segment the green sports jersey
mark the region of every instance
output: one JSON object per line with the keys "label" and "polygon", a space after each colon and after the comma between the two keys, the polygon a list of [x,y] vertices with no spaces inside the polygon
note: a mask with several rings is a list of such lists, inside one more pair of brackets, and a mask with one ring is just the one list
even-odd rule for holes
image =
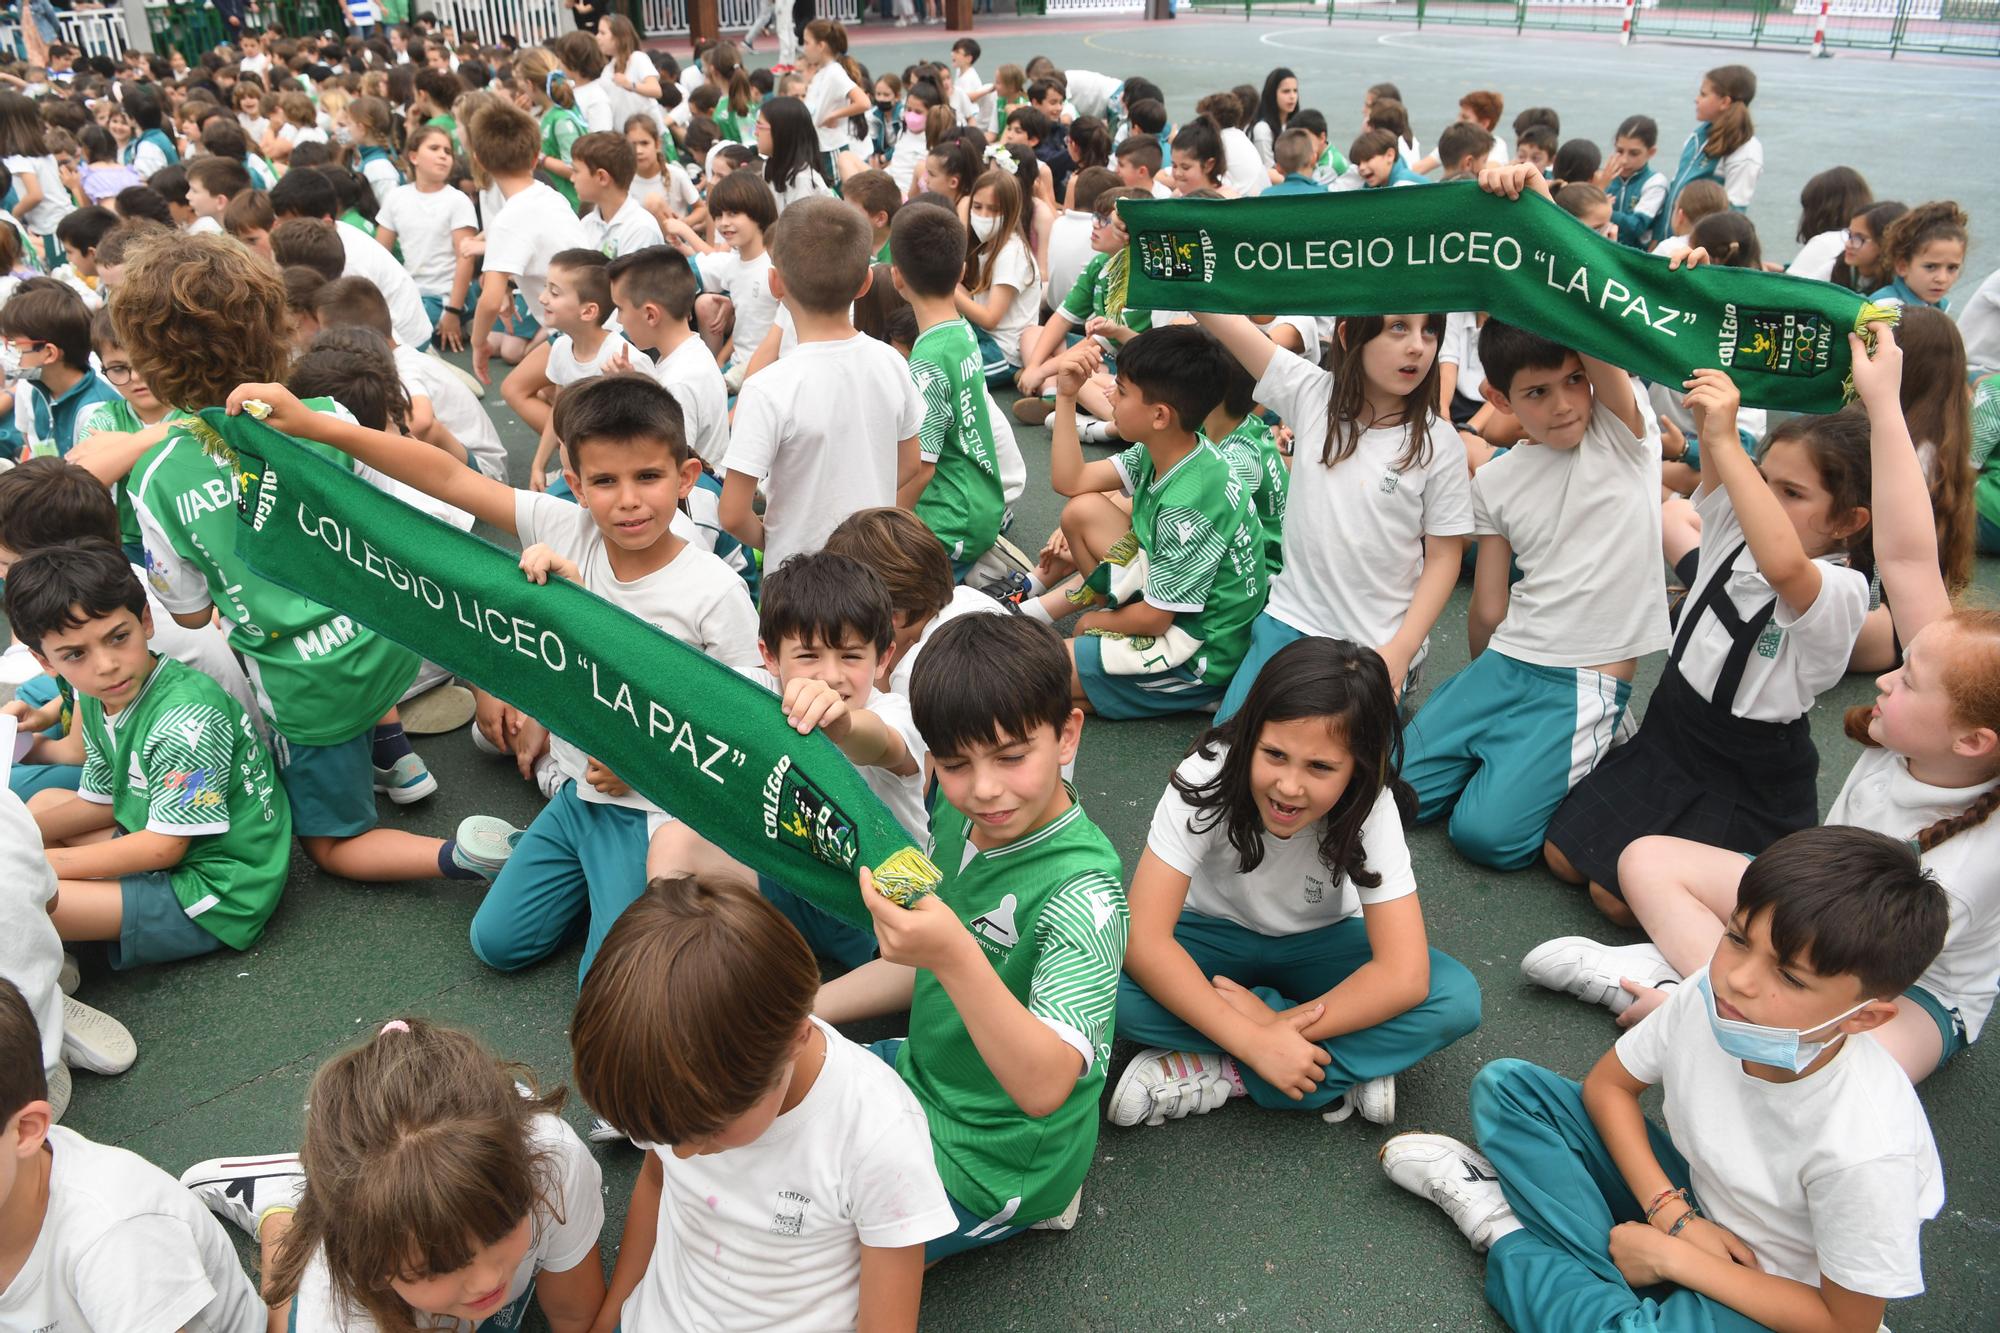
{"label": "green sports jersey", "polygon": [[980,348],[970,326],[962,319],[952,319],[920,333],[909,355],[910,370],[924,401],[925,413],[919,430],[920,456],[937,469],[915,506],[915,512],[942,542],[955,562],[976,561],[998,538],[1005,507],[985,389]]}
{"label": "green sports jersey", "polygon": [[1254,412],[1216,444],[1238,479],[1251,493],[1254,507],[1263,529],[1267,574],[1274,579],[1282,567],[1282,526],[1291,475],[1269,426]]}
{"label": "green sports jersey", "polygon": [[1226,685],[1247,650],[1251,625],[1266,603],[1269,579],[1264,554],[1264,534],[1249,491],[1215,445],[1203,439],[1164,476],[1155,476],[1153,459],[1145,444],[1134,444],[1113,459],[1133,499],[1133,531],[1146,558],[1143,597],[1147,604],[1175,614],[1175,627],[1201,644],[1185,664],[1203,684]]}
{"label": "green sports jersey", "polygon": [[1977,476],[1975,495],[1977,511],[1990,524],[2000,524],[2000,451],[1994,447],[2000,442],[2000,373],[1982,377],[1975,385],[1972,415],[1972,464]]}
{"label": "green sports jersey", "polygon": [[[420,658],[337,612],[254,574],[236,553],[238,479],[231,450],[197,417],[177,418],[166,439],[143,456],[129,478],[133,505],[140,522],[148,577],[161,603],[173,612],[197,612],[213,604],[229,623],[230,644],[242,654],[261,706],[274,730],[294,744],[334,745],[368,732],[414,681]],[[348,543],[348,529],[300,513],[271,520],[312,523],[315,537]],[[347,454],[302,440],[300,444],[346,469],[354,466]],[[338,410],[329,399],[308,400],[317,411]]]}
{"label": "green sports jersey", "polygon": [[1114,290],[1121,294],[1129,262],[1125,257],[1126,252],[1121,251],[1114,255],[1100,252],[1092,255],[1067,294],[1059,312],[1074,325],[1083,326],[1091,316],[1106,316],[1136,333],[1150,329],[1152,312],[1121,306],[1113,311]]}
{"label": "green sports jersey", "polygon": [[147,831],[190,839],[186,853],[168,872],[176,898],[188,916],[227,946],[242,950],[256,941],[280,898],[289,864],[291,813],[267,749],[244,711],[217,683],[174,659],[155,656],[153,669],[132,701],[108,718],[99,699],[83,696],[78,710],[87,754],[77,793],[86,800],[111,806],[118,825],[127,832]]}
{"label": "green sports jersey", "polygon": [[[75,434],[76,440],[81,441],[101,432],[135,433],[145,429],[128,402],[121,397],[98,402],[86,409],[78,421]],[[130,477],[113,484],[111,489],[117,505],[121,544],[129,548],[139,547],[142,543],[140,528],[129,494]]]}
{"label": "green sports jersey", "polygon": [[1095,1149],[1099,1101],[1111,1048],[1117,988],[1129,924],[1120,860],[1105,835],[1087,817],[1071,791],[1071,806],[1049,824],[1005,847],[980,852],[968,842],[969,819],[942,799],[931,816],[931,855],[944,877],[936,892],[960,916],[1013,996],[1072,1044],[1090,1049],[1088,1065],[1060,1109],[1036,1119],[1021,1110],[988,1068],[945,989],[929,971],[916,973],[907,1040],[898,1051],[897,1069],[927,1113],[936,1164],[947,1191],[958,1204],[986,1218],[1005,1214],[1013,1226],[1059,1215],[1080,1187]]}

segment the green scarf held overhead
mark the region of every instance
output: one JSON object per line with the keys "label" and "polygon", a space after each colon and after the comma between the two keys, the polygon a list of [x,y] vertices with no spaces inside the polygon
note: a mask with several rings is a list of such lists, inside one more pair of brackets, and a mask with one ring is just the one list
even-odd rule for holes
{"label": "green scarf held overhead", "polygon": [[210,450],[233,450],[240,484],[238,551],[253,569],[280,585],[311,596],[493,693],[598,759],[638,791],[738,859],[841,918],[866,929],[871,920],[857,890],[856,869],[867,864],[881,893],[905,906],[940,882],[938,872],[836,747],[822,735],[794,732],[772,693],[581,587],[559,579],[531,585],[513,554],[414,510],[250,417],[202,411]]}
{"label": "green scarf held overhead", "polygon": [[1871,320],[1894,324],[1897,313],[1830,283],[1752,270],[1705,266],[1687,271],[1670,270],[1668,260],[1608,241],[1538,194],[1510,201],[1471,182],[1246,200],[1131,200],[1118,204],[1131,255],[1128,303],[1133,307],[1252,314],[1366,315],[1479,310],[1654,381],[1679,386],[1696,367],[1728,370],[1746,405],[1829,414],[1852,398],[1850,332],[1864,332]]}

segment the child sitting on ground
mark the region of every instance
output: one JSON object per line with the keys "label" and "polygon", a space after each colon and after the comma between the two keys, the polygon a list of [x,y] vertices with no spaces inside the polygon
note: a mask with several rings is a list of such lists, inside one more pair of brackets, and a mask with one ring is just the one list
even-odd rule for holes
{"label": "child sitting on ground", "polygon": [[921,1104],[892,1072],[812,1013],[820,975],[808,946],[771,905],[744,884],[684,879],[656,880],[619,916],[583,989],[570,1028],[578,1092],[647,1151],[632,1193],[605,1310],[626,1328],[915,1329],[928,1241],[952,1232],[956,1218],[939,1180]]}
{"label": "child sitting on ground", "polygon": [[623,133],[595,132],[578,139],[571,150],[575,172],[572,182],[580,202],[591,207],[582,219],[588,245],[613,259],[665,242],[659,224],[641,201],[629,194],[636,165],[636,154]]}
{"label": "child sitting on ground", "polygon": [[482,102],[461,128],[469,154],[492,179],[504,203],[486,222],[484,268],[470,332],[474,371],[482,383],[490,383],[489,360],[496,354],[506,361],[519,363],[537,329],[529,312],[538,303],[552,257],[560,251],[587,246],[588,238],[568,198],[535,178],[542,140],[536,123],[513,105],[496,100]]}
{"label": "child sitting on ground", "polygon": [[77,293],[56,279],[36,278],[22,284],[0,309],[0,338],[15,364],[8,371],[15,402],[14,420],[23,440],[22,457],[66,456],[76,441],[77,422],[92,405],[118,398],[117,390],[92,370],[91,311]]}
{"label": "child sitting on ground", "polygon": [[[1949,915],[1945,896],[1907,843],[1857,828],[1818,828],[1787,835],[1747,867],[1727,929],[1708,964],[1600,1059],[1581,1086],[1520,1059],[1489,1061],[1472,1081],[1471,1111],[1481,1150],[1438,1134],[1399,1135],[1380,1154],[1391,1180],[1440,1205],[1487,1260],[1486,1296],[1510,1328],[1527,1331],[1625,1327],[1877,1329],[1888,1303],[1923,1291],[1919,1229],[1944,1203],[1943,1172],[1923,1109],[1908,1078],[1870,1033],[1897,1014],[1896,1002],[1943,945]],[[1649,1122],[1638,1099],[1653,1084],[1664,1088],[1666,1132]]]}
{"label": "child sitting on ground", "polygon": [[[503,386],[509,403],[543,400],[546,393],[558,404],[562,393],[576,384],[602,374],[608,362],[614,359],[644,375],[651,375],[651,361],[620,335],[605,329],[614,312],[604,254],[591,248],[560,251],[550,259],[547,279],[539,297],[540,321],[551,333],[550,341],[523,360]],[[547,476],[559,442],[554,433],[554,412],[546,407],[540,438],[529,469],[528,484],[531,491],[554,487],[554,493],[569,498],[566,485]]]}
{"label": "child sitting on ground", "polygon": [[[1625,371],[1491,318],[1478,335],[1486,400],[1518,417],[1532,447],[1516,448],[1484,465],[1473,476],[1474,524],[1480,547],[1468,623],[1472,663],[1435,689],[1406,729],[1403,776],[1416,789],[1420,822],[1450,816],[1450,841],[1469,860],[1498,869],[1519,869],[1539,856],[1550,819],[1565,796],[1608,748],[1625,712],[1638,657],[1667,646],[1664,586],[1660,574],[1660,455],[1643,440],[1645,424]],[[1528,190],[1548,195],[1548,184],[1533,167],[1514,164],[1481,172],[1481,188],[1513,198]],[[1524,576],[1510,584],[1510,566],[1517,559]]]}
{"label": "child sitting on ground", "polygon": [[688,262],[671,248],[654,246],[615,258],[605,270],[624,338],[651,358],[654,376],[680,403],[689,446],[709,474],[722,469],[729,445],[729,392],[715,359],[689,324],[697,302],[698,282]]}
{"label": "child sitting on ground", "polygon": [[827,539],[826,550],[849,556],[874,571],[883,581],[890,596],[895,634],[895,652],[878,668],[877,687],[908,698],[911,675],[922,648],[942,625],[967,613],[1005,614],[1006,606],[987,594],[952,580],[951,560],[934,533],[907,510],[892,506],[858,511],[842,522]]}
{"label": "child sitting on ground", "polygon": [[211,1210],[257,1241],[271,1333],[376,1333],[380,1330],[447,1327],[520,1328],[532,1299],[555,1331],[586,1331],[603,1304],[605,1285],[598,1241],[603,1221],[602,1174],[593,1156],[559,1114],[564,1092],[537,1093],[528,1070],[499,1060],[472,1036],[416,1017],[385,1022],[372,1039],[331,1059],[312,1078],[301,1151],[202,1161],[181,1174],[181,1184]]}
{"label": "child sitting on ground", "polygon": [[261,1303],[221,1226],[163,1172],[132,1152],[94,1142],[54,1124],[35,1017],[15,985],[0,978],[0,1154],[4,1154],[4,1186],[0,1202],[0,1317],[11,1327],[98,1333],[180,1328],[252,1333],[264,1325]]}
{"label": "child sitting on ground", "polygon": [[31,552],[12,564],[5,581],[7,622],[43,666],[73,689],[85,755],[78,791],[43,790],[30,802],[59,882],[52,917],[63,939],[108,941],[113,966],[121,969],[194,957],[223,946],[245,950],[258,939],[283,890],[290,854],[291,812],[263,741],[240,705],[212,680],[150,649],[150,616],[143,586],[113,544],[88,539]]}
{"label": "child sitting on ground", "polygon": [[[558,574],[639,616],[687,645],[741,671],[754,666],[755,620],[743,582],[716,558],[687,541],[678,509],[700,469],[685,446],[678,405],[647,377],[624,375],[594,379],[564,394],[553,419],[563,446],[564,475],[577,503],[496,482],[434,450],[304,409],[282,386],[242,385],[231,398],[232,409],[253,398],[270,405],[267,424],[287,434],[343,449],[361,462],[522,539],[522,569],[534,583]],[[649,803],[582,750],[558,737],[549,743],[559,786],[518,844],[518,864],[497,878],[471,922],[472,951],[490,966],[506,971],[522,968],[554,952],[574,929],[586,935],[578,979],[587,972],[606,930],[642,887]],[[505,729],[519,758],[538,753],[547,733],[517,716]]]}
{"label": "child sitting on ground", "polygon": [[814,1010],[831,1023],[909,1010],[909,1036],[874,1043],[875,1052],[894,1063],[927,1114],[937,1165],[956,1216],[956,1229],[925,1247],[928,1262],[1010,1238],[1041,1222],[1058,1231],[1074,1227],[1096,1140],[1096,1112],[1111,1048],[1118,971],[1126,941],[1127,915],[1118,856],[1060,776],[1079,742],[1083,715],[1072,706],[1069,662],[1057,635],[1021,617],[973,615],[951,622],[932,637],[912,682],[911,707],[932,757],[940,796],[931,813],[932,854],[944,876],[936,891],[903,909],[877,894],[866,868],[858,876],[882,957],[822,987]]}
{"label": "child sitting on ground", "polygon": [[1229,355],[1212,335],[1196,326],[1174,325],[1139,334],[1123,349],[1111,403],[1119,435],[1137,441],[1113,459],[1084,462],[1075,424],[1076,394],[1101,361],[1095,341],[1082,342],[1059,361],[1050,476],[1057,493],[1071,497],[1062,519],[1068,550],[1085,582],[1075,590],[1061,587],[1021,603],[1023,612],[1048,624],[1077,608],[1109,603],[1109,610],[1086,610],[1071,641],[1073,699],[1077,705],[1115,719],[1156,716],[1196,709],[1222,698],[1248,646],[1251,625],[1264,607],[1268,585],[1263,532],[1248,493],[1234,481],[1230,464],[1199,430],[1223,396]]}
{"label": "child sitting on ground", "polygon": [[[820,549],[833,527],[855,510],[898,502],[916,477],[923,404],[908,368],[890,347],[855,331],[848,313],[869,278],[871,249],[869,225],[858,210],[830,198],[798,200],[773,230],[770,287],[791,313],[798,345],[746,384],[737,405],[719,513],[727,530],[746,545],[763,551],[765,568],[777,568],[792,554]],[[761,515],[752,503],[761,483],[767,500]]]}
{"label": "child sitting on ground", "polygon": [[718,357],[727,345],[732,349],[726,364],[726,380],[732,393],[742,387],[751,359],[771,328],[779,302],[770,287],[771,258],[766,237],[777,221],[776,201],[768,186],[754,172],[738,170],[712,184],[707,200],[719,246],[710,244],[682,218],[668,218],[662,226],[668,241],[690,258],[704,289],[696,310],[704,341]]}
{"label": "child sitting on ground", "polygon": [[966,230],[948,209],[919,204],[901,211],[892,226],[891,249],[904,257],[894,264],[894,285],[916,315],[920,331],[910,353],[909,366],[925,405],[916,472],[897,495],[897,503],[914,511],[943,542],[951,558],[954,581],[958,583],[998,538],[1005,507],[995,451],[979,341],[954,304],[966,245]]}

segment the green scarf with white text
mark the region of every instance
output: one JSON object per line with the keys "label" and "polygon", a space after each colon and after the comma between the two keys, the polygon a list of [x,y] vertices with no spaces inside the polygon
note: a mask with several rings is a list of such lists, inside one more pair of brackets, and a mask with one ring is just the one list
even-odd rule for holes
{"label": "green scarf with white text", "polygon": [[257,573],[338,610],[503,699],[599,760],[640,793],[734,857],[842,919],[867,929],[871,920],[858,892],[856,868],[867,864],[883,894],[905,905],[938,884],[939,874],[843,754],[824,735],[794,732],[772,693],[578,585],[557,578],[535,586],[520,572],[517,556],[418,512],[257,421],[211,409],[200,414],[206,448],[234,451],[239,485],[238,552]]}
{"label": "green scarf with white text", "polygon": [[1130,279],[1124,302],[1134,307],[1253,314],[1369,315],[1479,310],[1652,380],[1678,387],[1696,367],[1728,370],[1747,405],[1810,413],[1834,413],[1852,394],[1848,336],[1875,320],[1894,324],[1896,313],[1830,283],[1752,270],[1705,266],[1685,272],[1669,270],[1668,260],[1608,241],[1538,194],[1511,201],[1468,182],[1262,199],[1119,201],[1119,214],[1130,238]]}

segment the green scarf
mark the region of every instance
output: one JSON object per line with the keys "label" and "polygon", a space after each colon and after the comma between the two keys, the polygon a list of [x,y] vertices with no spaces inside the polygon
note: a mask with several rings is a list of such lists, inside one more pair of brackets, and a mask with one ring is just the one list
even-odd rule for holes
{"label": "green scarf", "polygon": [[1284,313],[1361,315],[1481,310],[1654,381],[1677,386],[1697,367],[1728,370],[1748,405],[1812,413],[1836,412],[1852,394],[1848,336],[1875,320],[1894,324],[1896,312],[1829,283],[1758,271],[1712,267],[1670,272],[1667,261],[1608,241],[1538,195],[1510,201],[1466,181],[1439,185],[1235,201],[1135,200],[1118,203],[1132,254],[1129,302],[1136,307],[1259,314]]}
{"label": "green scarf", "polygon": [[255,420],[210,409],[199,416],[218,435],[208,447],[234,451],[240,486],[238,552],[253,569],[282,586],[305,593],[495,694],[584,750],[726,852],[846,921],[867,928],[871,920],[856,888],[855,867],[868,864],[884,896],[905,905],[940,882],[938,872],[830,740],[792,731],[772,693],[582,588],[557,578],[540,587],[525,580],[515,555],[410,508]]}

